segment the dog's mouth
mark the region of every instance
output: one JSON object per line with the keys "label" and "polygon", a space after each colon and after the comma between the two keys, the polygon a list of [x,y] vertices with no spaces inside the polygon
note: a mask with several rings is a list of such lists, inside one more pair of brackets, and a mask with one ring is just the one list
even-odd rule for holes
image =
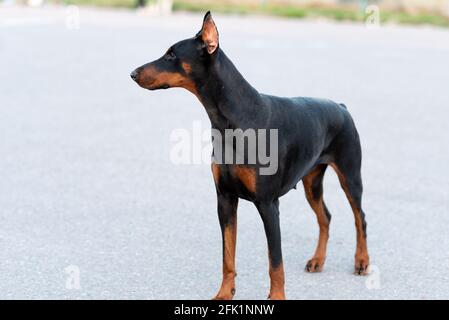
{"label": "dog's mouth", "polygon": [[155,81],[149,83],[147,82],[143,82],[136,81],[137,84],[141,87],[148,90],[152,91],[162,89],[166,89],[170,88],[170,86],[166,84],[159,84],[155,83]]}
{"label": "dog's mouth", "polygon": [[163,89],[168,89],[171,87],[167,84],[163,83],[164,84],[157,83],[157,80],[149,81],[145,81],[143,82],[136,80],[136,82],[139,86],[143,88],[151,91]]}
{"label": "dog's mouth", "polygon": [[147,86],[142,86],[145,88],[151,91],[163,89],[167,89],[171,87],[170,86],[166,84],[156,84],[152,83]]}
{"label": "dog's mouth", "polygon": [[153,89],[148,89],[150,90],[165,89],[163,90],[168,89],[171,87],[167,84],[163,84],[163,85],[158,86]]}
{"label": "dog's mouth", "polygon": [[172,88],[169,84],[169,77],[159,76],[160,74],[152,65],[145,67],[140,67],[133,71],[130,76],[139,86],[145,89],[153,91],[153,90],[166,89]]}

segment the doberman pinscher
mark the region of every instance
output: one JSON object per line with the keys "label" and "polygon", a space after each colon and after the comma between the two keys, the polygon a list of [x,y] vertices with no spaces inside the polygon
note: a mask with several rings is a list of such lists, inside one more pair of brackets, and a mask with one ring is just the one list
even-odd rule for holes
{"label": "doberman pinscher", "polygon": [[219,47],[219,33],[209,11],[205,16],[201,30],[195,37],[175,43],[160,59],[144,65],[132,72],[131,76],[141,87],[152,90],[182,87],[196,95],[205,108],[213,129],[223,133],[228,129],[278,130],[278,166],[275,174],[265,175],[260,173],[261,163],[212,163],[212,171],[218,199],[218,213],[223,243],[223,280],[216,299],[232,299],[235,292],[235,260],[238,198],[253,201],[263,221],[268,244],[270,287],[269,299],[285,299],[283,265],[279,216],[279,198],[292,189],[302,180],[306,197],[317,217],[319,228],[318,244],[313,258],[306,263],[306,272],[321,272],[325,261],[331,216],[323,200],[323,178],[328,165],[335,170],[353,211],[355,219],[357,245],[355,256],[355,274],[366,275],[369,262],[366,238],[366,225],[364,213],[362,209],[361,148],[359,136],[351,116],[344,105],[327,100],[311,98],[283,98],[261,94],[246,81],[223,51]]}

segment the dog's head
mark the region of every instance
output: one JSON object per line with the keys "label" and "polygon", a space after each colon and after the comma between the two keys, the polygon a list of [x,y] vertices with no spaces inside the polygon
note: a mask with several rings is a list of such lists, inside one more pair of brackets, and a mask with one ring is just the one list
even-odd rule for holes
{"label": "dog's head", "polygon": [[218,51],[219,43],[219,38],[218,31],[209,11],[204,18],[202,29],[195,37],[181,41],[171,46],[165,54],[159,59],[144,65],[138,68],[131,73],[131,77],[140,86],[150,90],[165,89],[175,87],[182,87],[196,94],[197,94],[196,84],[198,79],[204,79],[206,74],[211,60]]}

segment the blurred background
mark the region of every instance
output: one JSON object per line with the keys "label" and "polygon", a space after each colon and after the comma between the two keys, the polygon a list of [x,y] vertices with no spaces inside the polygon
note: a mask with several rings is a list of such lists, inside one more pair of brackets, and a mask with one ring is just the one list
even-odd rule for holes
{"label": "blurred background", "polygon": [[[324,1],[238,0],[197,1],[77,0],[60,1],[26,0],[2,0],[0,8],[0,299],[211,299],[217,291],[221,275],[221,235],[216,212],[215,192],[209,163],[175,164],[170,156],[173,149],[172,133],[180,129],[192,134],[191,144],[198,142],[194,133],[197,122],[205,130],[211,126],[205,112],[195,96],[182,89],[149,92],[138,87],[128,76],[136,67],[162,56],[170,45],[198,33],[205,12],[211,9],[220,33],[220,46],[250,83],[262,92],[283,96],[308,96],[328,98],[347,105],[357,124],[363,147],[364,204],[368,225],[368,244],[372,261],[371,275],[366,278],[352,276],[355,241],[354,218],[333,170],[326,172],[324,196],[332,216],[327,262],[323,274],[308,274],[303,271],[307,260],[313,255],[318,235],[316,218],[306,202],[301,185],[281,199],[281,217],[287,297],[291,299],[449,299],[449,238],[446,231],[449,224],[449,137],[447,121],[449,114],[449,0]],[[236,299],[265,299],[269,288],[266,242],[261,219],[251,203],[240,201],[237,259],[238,274]],[[203,147],[211,141],[201,138]]]}
{"label": "blurred background", "polygon": [[218,12],[248,14],[253,13],[273,15],[298,18],[313,17],[323,17],[341,20],[363,21],[366,17],[366,7],[370,5],[377,5],[382,11],[382,22],[392,21],[403,23],[449,25],[449,0],[318,0],[1,0],[5,3],[27,4],[31,6],[40,6],[47,3],[60,4],[70,4],[125,8],[146,7],[147,13],[164,14],[174,11],[203,11],[207,9]]}

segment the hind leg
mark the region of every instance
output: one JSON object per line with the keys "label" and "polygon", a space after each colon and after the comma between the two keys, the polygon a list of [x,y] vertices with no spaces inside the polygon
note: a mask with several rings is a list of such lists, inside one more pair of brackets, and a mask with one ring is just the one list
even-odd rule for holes
{"label": "hind leg", "polygon": [[[355,274],[360,275],[366,275],[369,264],[369,256],[367,246],[367,235],[366,231],[367,225],[365,219],[365,214],[362,208],[362,199],[363,187],[360,170],[361,164],[361,157],[358,156],[359,153],[353,154],[348,153],[345,157],[341,157],[331,165],[335,170],[339,178],[342,187],[349,201],[354,214],[356,230],[356,235],[357,243],[355,257]],[[356,152],[359,148],[355,148]]]}
{"label": "hind leg", "polygon": [[306,197],[311,207],[316,214],[319,227],[319,238],[314,257],[307,262],[305,270],[308,272],[321,272],[326,258],[326,251],[329,234],[329,227],[331,216],[323,200],[323,180],[327,165],[323,164],[316,167],[306,176],[302,179]]}

